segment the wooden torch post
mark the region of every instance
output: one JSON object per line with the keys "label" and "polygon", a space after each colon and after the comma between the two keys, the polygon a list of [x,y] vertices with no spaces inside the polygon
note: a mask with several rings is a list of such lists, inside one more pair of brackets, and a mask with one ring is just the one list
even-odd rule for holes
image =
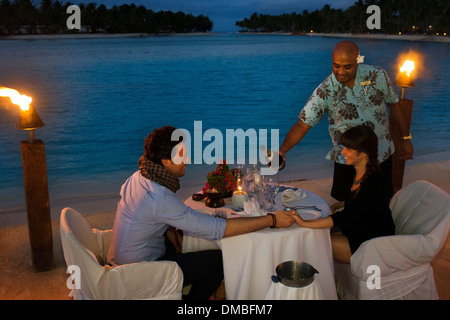
{"label": "wooden torch post", "polygon": [[[404,65],[408,62],[412,64],[412,68],[409,73],[404,71],[402,67],[395,83],[401,87],[401,96],[399,102],[403,115],[403,120],[405,128],[409,134],[411,124],[413,104],[413,100],[405,99],[406,89],[408,87],[414,87],[415,85],[414,81],[410,74],[414,68],[414,62],[408,60]],[[405,165],[405,160],[400,159],[400,154],[396,151],[393,156],[392,163],[392,181],[394,194],[402,188]],[[391,116],[389,120],[391,137],[392,137],[394,144],[396,150],[400,150],[401,148],[401,144],[405,142],[402,139],[403,135],[401,134],[400,129]]]}
{"label": "wooden torch post", "polygon": [[31,246],[32,262],[35,271],[39,272],[51,270],[53,267],[53,242],[50,211],[47,172],[45,154],[45,146],[43,140],[35,140],[34,135],[34,129],[44,125],[34,109],[31,106],[30,109],[21,112],[16,128],[24,130],[28,130],[28,141],[21,141],[21,151],[25,194],[27,209],[27,213],[29,236]]}
{"label": "wooden torch post", "polygon": [[45,146],[42,140],[36,140],[33,142],[25,141],[21,141],[21,149],[23,172],[25,194],[27,209],[28,228],[32,254],[32,263],[36,271],[47,271],[53,269],[53,242],[50,213],[48,183],[45,155]]}
{"label": "wooden torch post", "polygon": [[[405,165],[405,160],[400,159],[398,152],[395,152],[392,161],[392,181],[394,194],[402,188],[403,182],[404,173]],[[404,115],[405,123],[408,129],[408,133],[411,124],[413,104],[413,100],[405,99],[400,99],[399,103]],[[400,150],[401,144],[405,142],[401,139],[402,136],[397,125],[396,125],[391,117],[389,120],[391,137],[393,139],[394,145],[396,150]]]}

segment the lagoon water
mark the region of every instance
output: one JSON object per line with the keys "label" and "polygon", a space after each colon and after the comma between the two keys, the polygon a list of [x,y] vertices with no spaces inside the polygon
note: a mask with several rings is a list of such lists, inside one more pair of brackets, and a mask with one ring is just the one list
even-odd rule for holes
{"label": "lagoon water", "polygon": [[[194,121],[201,121],[203,134],[207,129],[217,129],[225,135],[227,129],[256,129],[279,130],[280,144],[312,92],[331,71],[331,49],[340,38],[275,35],[216,34],[206,35],[82,39],[36,40],[0,40],[0,86],[9,87],[33,97],[33,105],[46,125],[36,131],[36,138],[45,141],[50,202],[63,204],[75,198],[91,198],[117,195],[124,180],[138,168],[137,162],[142,153],[144,138],[152,129],[166,125],[187,129],[193,136]],[[411,131],[414,138],[415,155],[427,155],[450,150],[450,96],[448,76],[450,72],[450,44],[442,43],[360,39],[356,41],[367,63],[384,67],[394,81],[397,71],[397,56],[412,49],[423,55],[424,67],[415,81],[416,87],[407,89],[406,96],[414,101]],[[24,211],[25,205],[20,147],[20,141],[27,139],[27,133],[14,128],[19,111],[8,99],[0,98],[0,213]],[[306,138],[288,154],[287,167],[282,172],[282,180],[320,177],[320,173],[330,174],[333,165],[324,158],[331,146],[327,128],[328,121],[324,118],[317,127],[310,130]],[[190,165],[182,182],[185,191],[187,187],[200,189],[207,175],[216,165],[202,164]],[[203,149],[212,142],[203,141]]]}

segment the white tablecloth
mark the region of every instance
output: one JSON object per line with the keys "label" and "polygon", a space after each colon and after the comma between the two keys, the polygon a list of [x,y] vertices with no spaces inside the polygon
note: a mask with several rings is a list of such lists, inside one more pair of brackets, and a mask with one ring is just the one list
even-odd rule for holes
{"label": "white tablecloth", "polygon": [[[275,274],[275,269],[277,265],[285,261],[295,260],[309,263],[320,273],[315,276],[325,299],[337,299],[334,276],[330,234],[329,229],[316,229],[300,228],[295,224],[288,228],[274,229],[268,228],[254,232],[232,237],[224,238],[217,241],[211,241],[185,234],[183,240],[183,252],[192,252],[211,249],[221,249],[223,258],[226,296],[228,300],[265,299],[272,282],[271,276]],[[322,210],[322,216],[327,216],[330,212],[327,202],[321,197],[309,191],[305,190],[307,197],[294,205],[315,205]],[[195,202],[191,197],[186,200],[187,205],[204,213],[214,214],[214,209],[206,208],[205,201]],[[226,206],[221,209],[232,206],[230,198],[225,201]],[[277,208],[281,204],[280,194],[277,194]]]}
{"label": "white tablecloth", "polygon": [[278,283],[272,282],[265,298],[267,300],[323,300],[324,296],[319,283],[316,278],[312,283],[307,286],[298,288],[294,287],[290,287],[283,284],[279,282]]}

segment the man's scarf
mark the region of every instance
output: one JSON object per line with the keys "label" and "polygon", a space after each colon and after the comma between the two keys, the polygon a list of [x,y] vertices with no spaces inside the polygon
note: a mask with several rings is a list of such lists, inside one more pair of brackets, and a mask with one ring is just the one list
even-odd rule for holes
{"label": "man's scarf", "polygon": [[180,187],[179,179],[174,178],[164,166],[155,163],[150,160],[146,157],[142,155],[138,162],[141,174],[146,178],[155,182],[167,188],[175,193]]}

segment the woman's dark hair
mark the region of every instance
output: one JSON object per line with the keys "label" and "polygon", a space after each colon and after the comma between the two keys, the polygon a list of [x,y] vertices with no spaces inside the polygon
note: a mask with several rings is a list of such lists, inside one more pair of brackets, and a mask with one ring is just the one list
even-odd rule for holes
{"label": "woman's dark hair", "polygon": [[378,139],[376,135],[373,130],[369,127],[365,125],[359,125],[349,129],[343,133],[340,139],[340,143],[347,148],[366,153],[368,156],[368,162],[366,166],[366,170],[364,176],[362,177],[362,181],[366,180],[368,176],[369,176],[378,169],[379,165],[378,160]]}
{"label": "woman's dark hair", "polygon": [[144,143],[144,156],[153,162],[162,165],[161,159],[171,159],[172,149],[181,141],[182,137],[177,141],[171,141],[172,134],[176,129],[171,126],[167,126],[156,129],[154,129],[152,133],[147,136]]}

